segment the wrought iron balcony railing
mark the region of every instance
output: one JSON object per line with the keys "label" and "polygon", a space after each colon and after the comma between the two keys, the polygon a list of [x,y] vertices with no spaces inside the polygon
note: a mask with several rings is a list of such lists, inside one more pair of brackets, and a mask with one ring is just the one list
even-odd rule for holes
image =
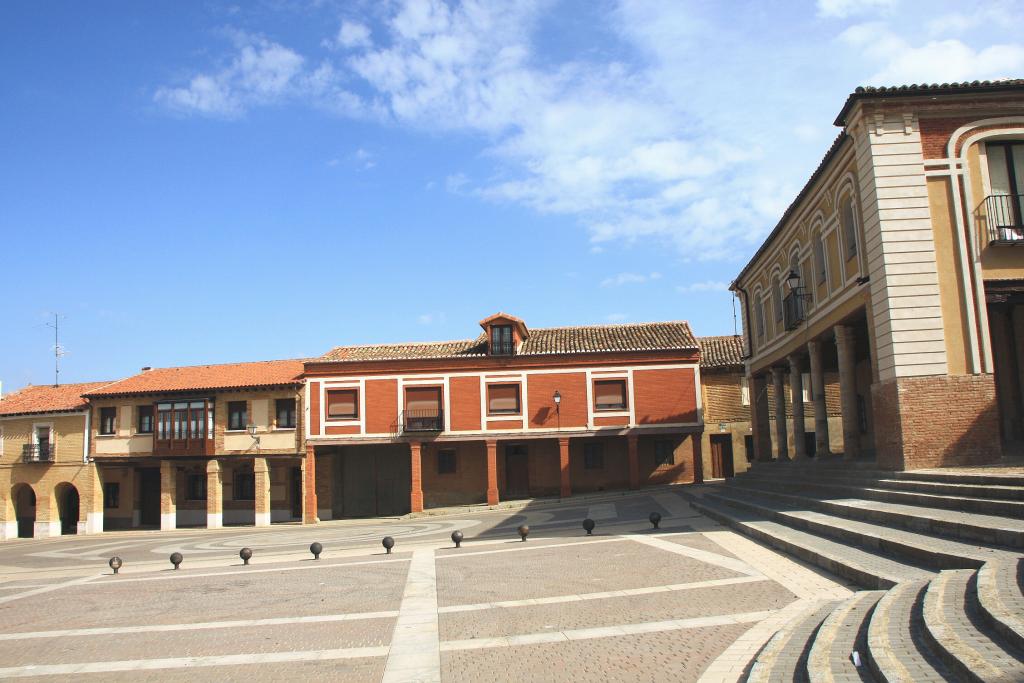
{"label": "wrought iron balcony railing", "polygon": [[22,458],[23,462],[28,463],[53,462],[54,458],[54,448],[47,444],[43,445],[37,444],[24,444],[22,451]]}
{"label": "wrought iron balcony railing", "polygon": [[786,330],[791,330],[796,328],[805,318],[804,295],[799,291],[793,291],[784,297],[783,303],[784,319],[784,325]]}
{"label": "wrought iron balcony railing", "polygon": [[990,245],[1024,245],[1024,195],[1017,194],[1013,195],[991,195],[985,198],[986,217]]}
{"label": "wrought iron balcony railing", "polygon": [[407,410],[402,412],[400,421],[402,433],[413,432],[436,432],[444,430],[444,412],[440,409],[423,409],[421,410]]}

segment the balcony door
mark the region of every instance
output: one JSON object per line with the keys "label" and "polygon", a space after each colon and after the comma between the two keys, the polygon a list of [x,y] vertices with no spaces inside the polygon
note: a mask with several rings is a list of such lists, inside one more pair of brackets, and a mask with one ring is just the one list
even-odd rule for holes
{"label": "balcony door", "polygon": [[51,431],[49,426],[41,426],[36,428],[35,438],[37,447],[37,459],[44,460],[50,459],[50,439]]}
{"label": "balcony door", "polygon": [[406,387],[405,392],[405,426],[407,431],[439,431],[443,429],[442,393],[442,387],[433,386],[431,387]]}
{"label": "balcony door", "polygon": [[987,142],[986,146],[991,194],[988,200],[988,215],[993,228],[997,231],[995,239],[1016,241],[1024,239],[1024,173],[1024,141],[1007,141],[1005,142]]}

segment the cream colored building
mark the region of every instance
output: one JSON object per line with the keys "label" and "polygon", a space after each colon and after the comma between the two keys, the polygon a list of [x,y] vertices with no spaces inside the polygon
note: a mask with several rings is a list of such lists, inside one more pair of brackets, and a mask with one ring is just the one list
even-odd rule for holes
{"label": "cream colored building", "polygon": [[83,392],[101,388],[106,382],[52,386],[29,386],[0,399],[0,496],[2,519],[0,539],[54,536],[64,534],[95,533],[103,530],[102,499],[96,467],[89,459],[88,423],[90,418],[87,403],[82,397]]}
{"label": "cream colored building", "polygon": [[[763,460],[774,450],[780,457],[805,458],[807,442],[803,401],[787,402],[785,396],[801,396],[808,376],[815,413],[814,442],[818,454],[841,451],[848,458],[875,458],[880,466],[897,469],[990,462],[1005,452],[1020,452],[1024,431],[1021,389],[1024,372],[1024,190],[1024,81],[856,90],[846,101],[835,123],[843,129],[808,182],[731,287],[742,299],[746,370],[751,389],[751,417],[756,449]],[[838,373],[841,411],[841,440],[828,423],[824,385],[827,372]],[[770,425],[769,384],[776,424],[774,444]],[[785,414],[793,414],[794,432],[785,431]]]}

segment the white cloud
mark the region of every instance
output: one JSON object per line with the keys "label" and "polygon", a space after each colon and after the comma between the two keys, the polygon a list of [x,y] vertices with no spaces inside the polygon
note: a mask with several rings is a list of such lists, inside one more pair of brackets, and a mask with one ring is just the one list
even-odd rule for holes
{"label": "white cloud", "polygon": [[662,275],[658,272],[652,272],[648,274],[641,274],[625,272],[605,279],[601,283],[601,287],[606,287],[621,286],[627,284],[637,284],[660,279]]}
{"label": "white cloud", "polygon": [[369,28],[364,24],[357,22],[343,21],[336,37],[337,44],[345,48],[354,48],[367,47],[371,45],[371,33]]}
{"label": "white cloud", "polygon": [[445,183],[445,187],[448,192],[455,194],[459,194],[469,181],[468,177],[462,173],[457,173],[446,176]]}
{"label": "white cloud", "polygon": [[709,292],[728,291],[729,283],[723,281],[706,280],[708,281],[697,282],[687,285],[676,287],[676,291],[680,293]]}
{"label": "white cloud", "polygon": [[818,0],[817,4],[819,16],[835,18],[845,18],[851,16],[869,13],[875,13],[890,9],[895,5],[897,0]]}
{"label": "white cloud", "polygon": [[446,314],[442,312],[443,313],[424,313],[417,316],[417,322],[421,325],[443,324],[446,320]]}

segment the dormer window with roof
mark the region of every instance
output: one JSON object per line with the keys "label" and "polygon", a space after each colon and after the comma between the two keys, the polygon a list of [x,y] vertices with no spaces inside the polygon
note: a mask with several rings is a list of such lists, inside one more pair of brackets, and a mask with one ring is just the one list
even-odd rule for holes
{"label": "dormer window with roof", "polygon": [[515,349],[513,340],[512,325],[495,325],[490,328],[491,332],[490,349],[491,355],[512,355]]}
{"label": "dormer window with roof", "polygon": [[480,324],[484,331],[487,342],[488,355],[495,356],[508,356],[515,355],[519,350],[519,346],[525,342],[530,335],[525,323],[520,319],[505,313],[497,313],[482,320]]}

